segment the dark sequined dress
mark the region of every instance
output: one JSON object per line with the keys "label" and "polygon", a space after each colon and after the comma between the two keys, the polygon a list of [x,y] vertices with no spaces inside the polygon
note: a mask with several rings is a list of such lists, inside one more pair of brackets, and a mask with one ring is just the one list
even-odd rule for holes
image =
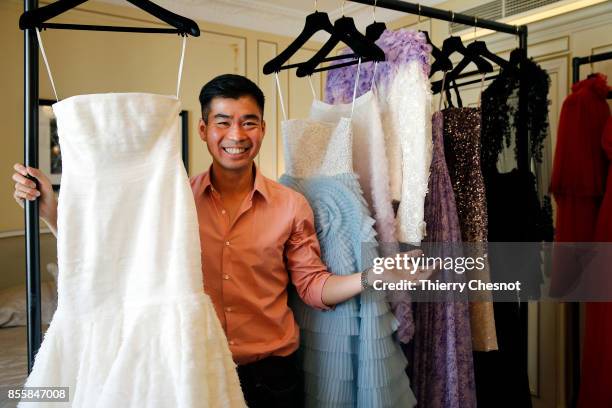
{"label": "dark sequined dress", "polygon": [[[480,108],[464,107],[450,107],[443,110],[443,132],[446,161],[453,188],[461,231],[462,241],[473,243],[487,243],[487,208],[485,188],[480,163],[480,141],[481,113]],[[470,307],[470,316],[473,351],[488,351],[497,349],[497,341],[493,306],[492,302],[471,302]],[[488,275],[488,270],[483,270],[485,280]]]}

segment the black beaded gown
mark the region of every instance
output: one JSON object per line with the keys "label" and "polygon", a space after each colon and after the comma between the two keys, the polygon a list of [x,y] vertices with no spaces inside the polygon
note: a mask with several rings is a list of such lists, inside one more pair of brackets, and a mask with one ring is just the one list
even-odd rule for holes
{"label": "black beaded gown", "polygon": [[[522,408],[532,406],[527,367],[527,300],[539,297],[539,286],[542,280],[540,253],[535,244],[503,244],[503,260],[497,242],[528,243],[552,240],[552,221],[549,202],[546,198],[542,206],[537,191],[536,176],[528,169],[515,168],[503,173],[498,170],[498,160],[504,148],[509,148],[516,136],[519,79],[527,86],[528,104],[526,114],[527,123],[531,156],[536,162],[540,161],[543,143],[548,133],[548,96],[549,79],[547,73],[533,62],[514,52],[511,58],[512,66],[521,60],[524,72],[511,68],[502,70],[501,75],[482,93],[481,162],[486,194],[488,222],[489,257],[492,281],[506,281],[510,278],[520,280],[524,289],[518,294],[516,302],[494,302],[495,318],[499,350],[491,353],[476,353],[474,360],[478,406],[487,407],[497,406]],[[516,160],[517,152],[515,147],[514,154]]]}

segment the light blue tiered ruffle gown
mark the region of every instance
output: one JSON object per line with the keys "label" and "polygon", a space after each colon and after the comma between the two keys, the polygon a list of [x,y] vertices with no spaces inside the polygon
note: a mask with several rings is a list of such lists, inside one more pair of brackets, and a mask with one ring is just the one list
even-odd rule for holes
{"label": "light blue tiered ruffle gown", "polygon": [[[291,305],[301,330],[301,342],[300,353],[305,381],[306,407],[324,408],[329,407],[413,407],[416,403],[405,369],[408,361],[392,337],[397,327],[397,323],[382,292],[371,290],[338,305],[332,311],[321,311],[308,307],[296,295],[292,297]],[[321,245],[322,257],[331,272],[337,275],[348,275],[371,266],[377,251],[373,224],[356,175],[353,171],[351,119],[343,118],[335,124],[308,120],[295,119],[283,122],[283,136],[286,166],[286,172],[279,181],[303,194],[309,202],[314,212],[317,235]]]}

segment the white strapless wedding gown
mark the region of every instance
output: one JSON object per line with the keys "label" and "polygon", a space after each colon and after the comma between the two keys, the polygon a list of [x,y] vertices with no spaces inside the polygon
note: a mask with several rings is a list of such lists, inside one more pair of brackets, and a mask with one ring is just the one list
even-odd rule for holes
{"label": "white strapless wedding gown", "polygon": [[210,300],[203,290],[198,224],[195,205],[180,153],[178,124],[180,103],[176,97],[138,93],[76,95],[54,104],[63,161],[63,171],[58,210],[58,305],[25,386],[69,386],[70,403],[20,403],[20,407],[59,407],[110,408],[241,407],[245,405],[229,347]]}

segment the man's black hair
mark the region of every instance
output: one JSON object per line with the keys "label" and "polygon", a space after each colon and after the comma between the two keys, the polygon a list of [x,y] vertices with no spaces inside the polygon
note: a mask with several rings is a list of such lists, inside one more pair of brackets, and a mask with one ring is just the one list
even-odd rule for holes
{"label": "man's black hair", "polygon": [[232,74],[225,74],[216,77],[203,86],[199,96],[199,100],[201,105],[202,117],[205,123],[207,123],[210,110],[210,104],[213,98],[218,97],[224,98],[239,99],[240,97],[249,96],[255,100],[260,110],[263,118],[265,99],[263,92],[254,82],[243,76]]}

